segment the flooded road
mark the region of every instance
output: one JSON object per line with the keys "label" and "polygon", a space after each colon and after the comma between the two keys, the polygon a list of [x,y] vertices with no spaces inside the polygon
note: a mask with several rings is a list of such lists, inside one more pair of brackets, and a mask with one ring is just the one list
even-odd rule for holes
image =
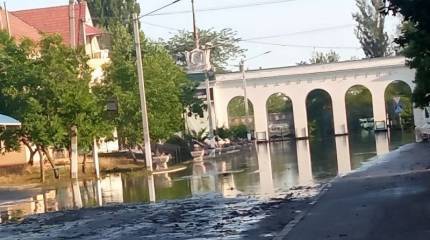
{"label": "flooded road", "polygon": [[[107,174],[100,180],[95,180],[67,183],[54,189],[50,189],[30,197],[11,202],[0,202],[0,223],[24,219],[27,215],[85,208],[92,208],[84,211],[72,211],[53,213],[47,216],[41,215],[24,220],[24,224],[40,224],[62,218],[90,219],[99,218],[98,224],[117,226],[111,221],[113,216],[120,219],[129,218],[121,223],[135,222],[138,218],[140,229],[167,229],[171,230],[167,238],[190,236],[188,231],[207,231],[207,237],[220,237],[212,232],[222,228],[219,233],[243,231],[244,225],[254,223],[265,216],[264,205],[289,194],[296,194],[292,197],[303,198],[316,193],[313,188],[303,188],[299,191],[290,191],[300,186],[309,186],[328,181],[338,175],[343,175],[402,145],[413,142],[414,136],[412,132],[377,133],[362,132],[357,134],[321,140],[308,140],[262,144],[247,147],[240,152],[219,157],[204,162],[189,164],[185,171],[148,176],[138,173]],[[22,231],[19,224],[15,227],[0,230]],[[130,234],[135,234],[136,226],[131,224]],[[161,236],[157,230],[154,236]],[[28,229],[30,236],[35,233]],[[139,204],[154,202],[156,204]],[[86,231],[89,237],[91,231]],[[64,219],[55,223],[60,224]],[[48,236],[41,234],[41,238]],[[176,229],[181,227],[183,231]]]}

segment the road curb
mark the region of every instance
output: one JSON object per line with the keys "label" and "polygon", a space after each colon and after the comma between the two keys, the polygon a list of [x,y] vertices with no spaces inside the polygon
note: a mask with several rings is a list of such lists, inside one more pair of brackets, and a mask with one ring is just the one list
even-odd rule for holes
{"label": "road curb", "polygon": [[339,178],[337,178],[337,177],[322,186],[320,193],[318,193],[314,200],[310,203],[311,207],[308,208],[300,213],[292,220],[286,225],[284,227],[273,239],[274,240],[282,240],[286,238],[286,237],[293,229],[304,217],[316,204],[319,200],[328,190],[332,185],[332,182]]}

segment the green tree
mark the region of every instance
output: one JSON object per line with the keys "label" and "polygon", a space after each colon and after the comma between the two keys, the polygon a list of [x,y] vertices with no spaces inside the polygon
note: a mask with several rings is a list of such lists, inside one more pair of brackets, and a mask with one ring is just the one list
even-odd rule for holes
{"label": "green tree", "polygon": [[[184,106],[182,101],[183,97],[184,89],[190,85],[185,75],[175,63],[163,46],[145,40],[143,41],[145,86],[147,100],[150,135],[153,140],[157,140],[166,139],[175,133],[182,130]],[[112,55],[112,62],[105,67],[105,82],[104,91],[106,95],[114,96],[118,103],[118,114],[114,119],[124,147],[131,148],[142,144],[142,134],[140,104],[134,52],[132,37],[124,26],[116,24],[109,28],[113,36]]]}
{"label": "green tree", "polygon": [[[228,115],[230,118],[233,117],[239,117],[246,116],[245,109],[244,97],[235,97],[229,102],[228,107]],[[248,98],[248,105],[249,115],[254,115],[253,106],[250,100]]]}
{"label": "green tree", "polygon": [[430,52],[430,16],[428,13],[428,9],[430,9],[430,2],[426,0],[416,0],[412,1],[404,0],[389,0],[384,12],[387,14],[391,13],[396,14],[400,13],[404,18],[404,24],[401,32],[401,36],[395,40],[403,49],[403,53],[408,59],[408,65],[412,68],[416,70],[415,82],[416,86],[413,92],[413,100],[417,107],[426,107],[430,102],[430,57],[428,53]]}
{"label": "green tree", "polygon": [[94,138],[107,136],[112,130],[109,123],[104,116],[105,100],[90,92],[89,84],[91,79],[91,70],[87,63],[88,59],[82,49],[73,49],[64,45],[59,35],[52,35],[46,36],[36,45],[29,42],[18,44],[4,33],[0,33],[0,58],[6,61],[1,61],[5,71],[0,79],[0,85],[2,86],[1,97],[2,104],[1,111],[16,118],[21,121],[22,127],[14,132],[16,142],[20,140],[27,145],[32,144],[36,146],[37,150],[43,152],[53,167],[54,164],[50,149],[70,148],[70,128],[75,125],[80,129],[79,133],[80,145],[83,149],[89,149]]}
{"label": "green tree", "polygon": [[136,0],[87,0],[88,6],[91,14],[94,19],[93,22],[98,26],[104,27],[106,30],[111,25],[115,23],[119,23],[125,26],[132,33],[131,19],[132,21],[132,13],[140,14],[140,7]]}
{"label": "green tree", "polygon": [[327,53],[315,51],[313,54],[312,58],[309,59],[309,61],[302,61],[296,64],[298,65],[317,64],[325,64],[330,63],[339,62],[340,58],[339,54],[332,50],[328,51]]}
{"label": "green tree", "polygon": [[288,97],[281,93],[280,93],[270,96],[267,102],[267,109],[268,113],[284,113],[292,110],[292,104],[291,100]]}
{"label": "green tree", "polygon": [[309,134],[314,137],[321,137],[332,136],[334,133],[333,121],[332,102],[331,98],[329,94],[323,90],[313,90],[307,97],[306,100],[306,105],[308,120]]}
{"label": "green tree", "polygon": [[[240,57],[244,54],[245,50],[240,47],[239,44],[240,38],[236,37],[237,33],[230,28],[227,28],[217,31],[213,29],[199,29],[200,44],[203,45],[210,43],[214,46],[211,52],[211,62],[213,66],[215,66],[218,72],[224,71],[226,66],[228,63],[227,61],[235,58]],[[164,43],[166,48],[176,60],[179,65],[186,66],[186,61],[185,52],[193,50],[195,47],[193,32],[183,30],[181,31]]]}
{"label": "green tree", "polygon": [[361,128],[359,119],[372,118],[373,116],[372,96],[370,91],[366,88],[360,85],[358,85],[350,88],[346,94],[345,98],[347,114],[348,127],[349,131],[360,130]]}
{"label": "green tree", "polygon": [[353,19],[357,22],[357,26],[355,30],[356,35],[360,43],[365,54],[369,58],[373,58],[387,56],[391,54],[390,47],[390,43],[389,38],[387,34],[384,30],[385,22],[385,15],[380,13],[384,6],[384,0],[356,0],[356,4],[358,8],[358,12],[353,14]]}

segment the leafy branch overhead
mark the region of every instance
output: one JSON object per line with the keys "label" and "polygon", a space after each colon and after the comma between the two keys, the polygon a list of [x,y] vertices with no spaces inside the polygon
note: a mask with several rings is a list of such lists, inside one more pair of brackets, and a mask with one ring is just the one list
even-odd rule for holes
{"label": "leafy branch overhead", "polygon": [[391,0],[387,1],[387,6],[384,10],[386,14],[401,14],[404,18],[404,24],[401,32],[401,36],[395,40],[403,49],[403,53],[408,59],[408,65],[416,70],[415,82],[416,86],[413,93],[413,102],[419,107],[426,107],[430,102],[430,42],[430,17],[429,13],[430,5],[430,1],[426,0],[416,0],[412,1],[408,0]]}
{"label": "leafy branch overhead", "polygon": [[384,6],[384,0],[356,0],[356,4],[358,8],[358,12],[353,14],[353,19],[357,22],[357,26],[355,30],[356,35],[360,43],[365,54],[369,58],[382,57],[386,56],[391,55],[390,45],[390,41],[388,35],[384,30],[385,26],[385,15],[380,13]]}

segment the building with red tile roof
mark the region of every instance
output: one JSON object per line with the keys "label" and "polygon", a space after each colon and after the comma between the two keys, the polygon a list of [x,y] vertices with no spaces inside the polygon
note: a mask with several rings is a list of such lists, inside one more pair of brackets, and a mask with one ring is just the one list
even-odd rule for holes
{"label": "building with red tile roof", "polygon": [[39,30],[32,26],[28,24],[19,18],[14,15],[10,13],[6,13],[6,11],[2,9],[0,9],[0,30],[8,31],[8,28],[10,33],[15,39],[19,41],[23,39],[24,38],[28,38],[34,41],[38,41],[41,39],[41,35]]}
{"label": "building with red tile roof", "polygon": [[[66,44],[71,44],[71,34],[70,23],[71,19],[70,12],[70,5],[64,5],[62,6],[48,7],[46,8],[30,9],[10,12],[13,15],[42,32],[47,34],[56,33],[60,34]],[[94,37],[102,35],[102,31],[95,27],[93,25],[90,13],[86,1],[81,1],[79,4],[73,4],[75,24],[75,42],[79,45],[83,45],[91,41]]]}

